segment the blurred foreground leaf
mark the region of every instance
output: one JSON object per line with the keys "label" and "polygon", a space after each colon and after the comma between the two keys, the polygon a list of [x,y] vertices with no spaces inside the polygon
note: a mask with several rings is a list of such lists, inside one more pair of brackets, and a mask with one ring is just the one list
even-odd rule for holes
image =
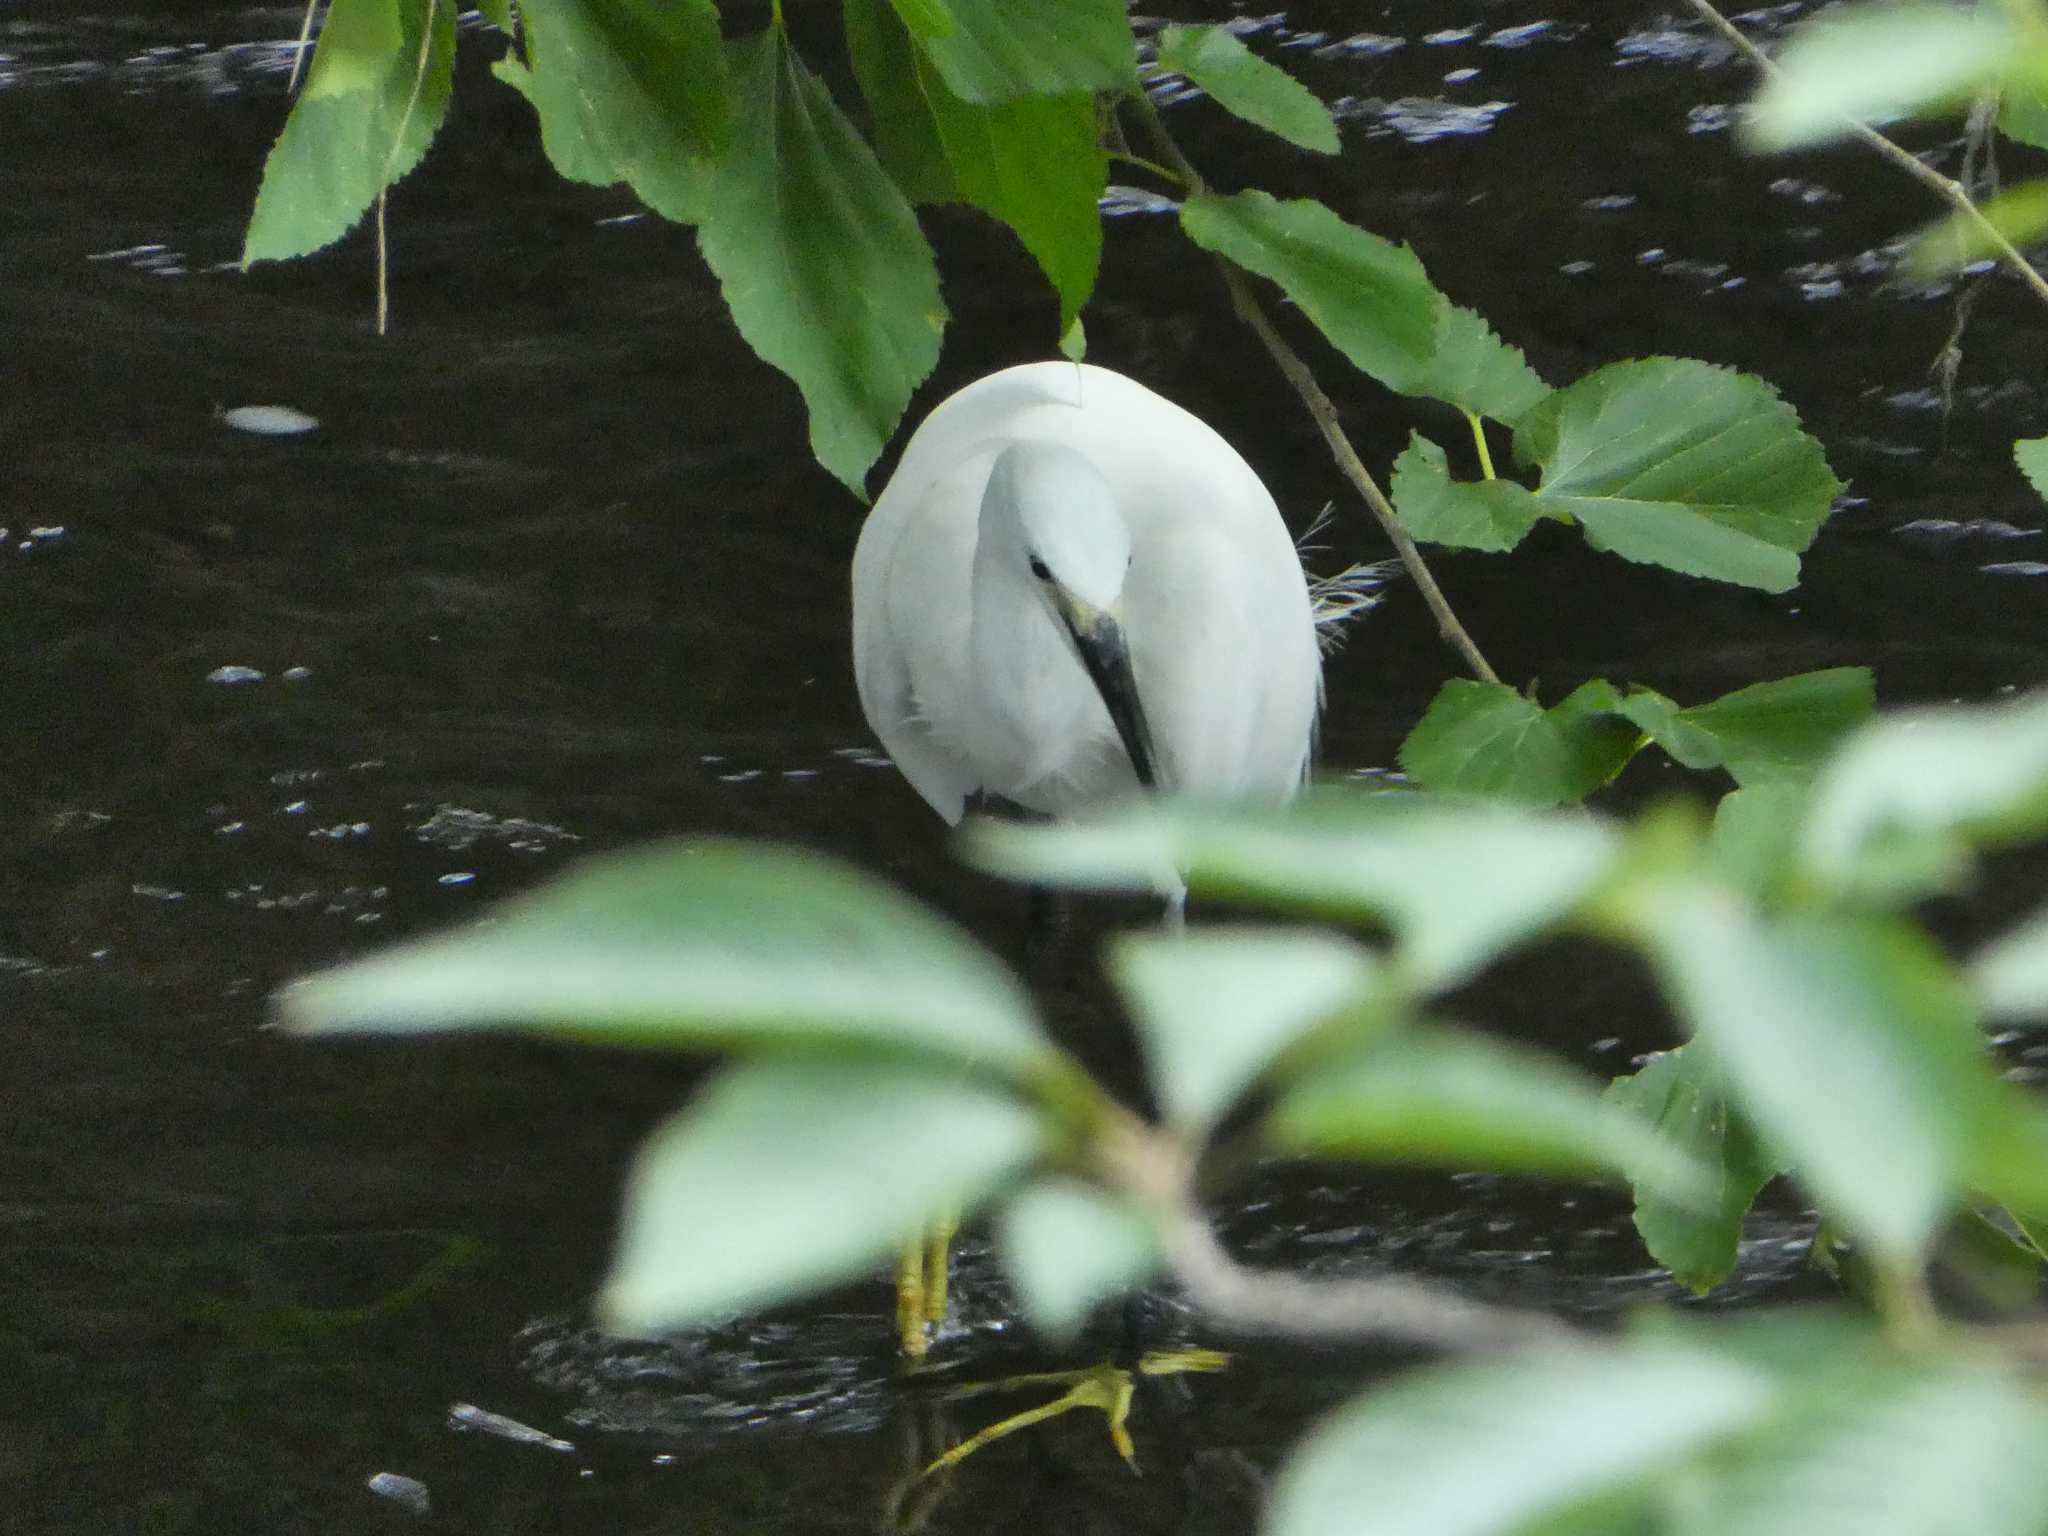
{"label": "blurred foreground leaf", "polygon": [[1610,867],[1620,843],[1611,829],[1588,817],[1536,815],[1503,807],[1328,787],[1309,790],[1288,809],[1185,804],[1134,804],[1101,821],[1028,827],[982,821],[970,824],[964,844],[969,857],[1001,874],[1067,888],[1150,892],[1164,869],[1182,869],[1193,890],[1291,911],[1384,922],[1394,931],[1401,982],[1427,988],[1452,986],[1496,956],[1564,919]]}
{"label": "blurred foreground leaf", "polygon": [[1630,1108],[1603,1101],[1599,1085],[1545,1054],[1476,1034],[1435,1026],[1396,1030],[1318,1068],[1282,1095],[1267,1119],[1268,1134],[1281,1148],[1318,1157],[1340,1156],[1414,1165],[1572,1176],[1599,1174],[1631,1176],[1668,1199],[1698,1203],[1711,1198],[1710,1176]]}
{"label": "blurred foreground leaf", "polygon": [[406,944],[310,977],[278,994],[283,1020],[301,1031],[406,1033],[497,1026],[521,1027],[574,1038],[626,1041],[690,1049],[791,1041],[915,1052],[1022,1076],[1044,1064],[1054,1049],[1037,1030],[1031,1004],[1015,979],[969,938],[879,881],[816,855],[785,848],[708,840],[657,845],[588,861],[549,885],[499,908],[490,921]]}
{"label": "blurred foreground leaf", "polygon": [[1831,12],[1797,29],[1776,55],[1776,66],[1742,125],[1742,135],[1754,148],[1773,151],[1809,146],[1847,136],[1854,124],[1961,104],[1981,88],[1996,81],[2024,44],[2003,7],[1992,5],[1965,8],[1932,0],[1905,3],[1855,6]]}
{"label": "blurred foreground leaf", "polygon": [[1813,808],[1800,841],[1805,863],[1815,875],[1841,891],[1889,899],[1941,888],[1958,880],[1972,847],[2035,834],[2048,827],[2048,694],[2034,694],[1992,706],[1915,709],[1887,715],[1849,740],[1816,780]]}
{"label": "blurred foreground leaf", "polygon": [[1681,1458],[1756,1422],[1771,1405],[1773,1388],[1761,1372],[1703,1352],[1653,1340],[1611,1349],[1531,1350],[1503,1358],[1418,1371],[1358,1399],[1318,1426],[1276,1480],[1265,1530],[1272,1536],[1514,1536],[1590,1500],[1636,1487]]}
{"label": "blurred foreground leaf", "polygon": [[1154,1230],[1141,1213],[1089,1186],[1070,1180],[1049,1178],[1030,1185],[1006,1205],[1000,1230],[1004,1267],[1016,1287],[1020,1303],[1034,1327],[1057,1347],[1072,1343],[1094,1308],[1150,1281],[1164,1263]]}
{"label": "blurred foreground leaf", "polygon": [[1109,950],[1108,968],[1136,1025],[1161,1107],[1176,1125],[1198,1134],[1216,1123],[1279,1055],[1342,1008],[1359,1004],[1375,977],[1371,956],[1359,945],[1334,935],[1306,930],[1230,927],[1183,934],[1141,933],[1121,935]]}
{"label": "blurred foreground leaf", "polygon": [[1041,1128],[1030,1109],[1010,1098],[928,1071],[872,1060],[770,1059],[736,1066],[715,1078],[696,1103],[674,1116],[643,1145],[626,1186],[622,1231],[598,1308],[607,1327],[636,1334],[712,1321],[852,1279],[885,1260],[937,1213],[967,1210],[1030,1163],[1041,1149]]}

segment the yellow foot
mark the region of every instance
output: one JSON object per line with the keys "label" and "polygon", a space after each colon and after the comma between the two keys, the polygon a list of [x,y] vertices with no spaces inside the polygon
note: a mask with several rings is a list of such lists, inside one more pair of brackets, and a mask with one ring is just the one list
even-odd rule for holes
{"label": "yellow foot", "polygon": [[1069,1389],[1051,1402],[998,1420],[932,1461],[921,1474],[924,1478],[956,1465],[991,1442],[1076,1409],[1092,1409],[1104,1413],[1113,1445],[1134,1472],[1139,1471],[1127,1426],[1137,1374],[1149,1376],[1220,1371],[1228,1365],[1228,1355],[1207,1348],[1145,1352],[1134,1371],[1106,1362],[1080,1370],[1024,1374],[959,1388],[949,1396],[961,1397],[1041,1387],[1065,1386]]}

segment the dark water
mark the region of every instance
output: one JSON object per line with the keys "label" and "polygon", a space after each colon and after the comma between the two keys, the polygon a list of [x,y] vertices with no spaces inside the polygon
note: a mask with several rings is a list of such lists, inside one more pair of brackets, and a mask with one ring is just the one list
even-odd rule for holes
{"label": "dark water", "polygon": [[[951,869],[925,808],[872,756],[845,659],[845,575],[860,509],[807,459],[796,392],[743,352],[685,233],[545,170],[524,105],[486,76],[487,36],[467,31],[455,120],[393,205],[394,334],[373,336],[368,243],[244,276],[230,267],[282,97],[292,7],[0,5],[0,1040],[0,1525],[29,1531],[382,1530],[414,1521],[364,1482],[387,1470],[425,1483],[441,1530],[868,1530],[906,1466],[991,1410],[889,1387],[879,1280],[817,1310],[646,1350],[592,1341],[576,1318],[602,1263],[620,1166],[640,1132],[687,1091],[695,1065],[492,1042],[308,1047],[263,1032],[264,996],[300,970],[465,915],[593,850],[683,830],[792,838],[886,871],[994,934],[1014,926],[1015,899]],[[2044,432],[2039,315],[2008,282],[1983,287],[1949,416],[1926,371],[1953,323],[1955,292],[1887,288],[1895,235],[1927,212],[1914,189],[1851,153],[1756,164],[1737,156],[1725,127],[1748,76],[1698,31],[1638,4],[1319,4],[1260,21],[1259,36],[1344,115],[1342,163],[1278,154],[1191,100],[1174,119],[1216,181],[1315,196],[1417,248],[1445,288],[1481,309],[1555,381],[1613,357],[1682,352],[1761,371],[1798,404],[1854,491],[1787,598],[1713,589],[1608,562],[1547,531],[1511,560],[1443,559],[1445,586],[1502,673],[1558,692],[1593,671],[1650,682],[1688,700],[1803,667],[1872,661],[1888,700],[1991,696],[2048,677],[2041,511],[2009,464],[2010,438]],[[1070,1421],[979,1456],[920,1513],[932,1530],[1240,1529],[1279,1448],[1363,1363],[1257,1359],[1141,1411],[1142,1482],[1117,1466],[1096,1424]],[[1223,1214],[1231,1238],[1263,1261],[1429,1272],[1499,1297],[1594,1314],[1661,1290],[1609,1191],[1524,1191],[1489,1180],[1380,1179],[1364,1190],[1275,1175]],[[1311,432],[1161,216],[1114,219],[1091,355],[1162,387],[1235,437],[1300,521],[1341,489]],[[1559,952],[1528,957],[1465,1010],[1610,1072],[1667,1037],[1634,977]],[[1331,667],[1328,765],[1379,768],[1450,668],[1413,593],[1401,587]],[[933,215],[955,321],[928,397],[1044,349],[1052,308],[1013,246],[963,215]],[[1353,382],[1313,348],[1373,464],[1443,419]],[[969,1248],[958,1375],[1018,1352],[984,1253]],[[1789,1293],[1806,1227],[1793,1208],[1758,1218],[1733,1298]],[[1115,1029],[1077,986],[1053,1000],[1058,1027],[1110,1071],[1129,1070]],[[303,439],[237,434],[215,410],[275,402],[320,418]],[[457,1402],[509,1415],[575,1444],[566,1452],[450,1424]],[[828,16],[792,7],[805,47],[829,63]],[[1333,563],[1383,552],[1346,516]],[[1912,140],[1953,165],[1939,127]],[[1643,764],[1638,794],[1678,778]]]}

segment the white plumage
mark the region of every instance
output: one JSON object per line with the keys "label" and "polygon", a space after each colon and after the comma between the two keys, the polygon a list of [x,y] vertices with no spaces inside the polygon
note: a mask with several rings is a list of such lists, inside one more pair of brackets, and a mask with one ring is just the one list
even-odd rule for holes
{"label": "white plumage", "polygon": [[1203,421],[1124,376],[1092,365],[1052,362],[1007,368],[952,394],[919,426],[863,529],[853,562],[853,651],[859,695],[870,724],[910,783],[950,824],[978,789],[1052,816],[1081,812],[1132,793],[1142,778],[1162,790],[1216,797],[1288,798],[1307,771],[1322,683],[1315,616],[1299,556],[1271,496],[1245,461]]}

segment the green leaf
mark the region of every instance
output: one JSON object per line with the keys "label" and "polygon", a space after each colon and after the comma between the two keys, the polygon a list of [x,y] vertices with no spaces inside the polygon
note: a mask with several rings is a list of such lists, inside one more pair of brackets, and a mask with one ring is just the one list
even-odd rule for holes
{"label": "green leaf", "polygon": [[1392,499],[1400,521],[1416,539],[1447,546],[1501,552],[1513,549],[1548,511],[1541,501],[1523,486],[1508,480],[1457,481],[1450,478],[1444,449],[1417,433],[1411,433],[1409,446],[1396,460],[1391,481]]}
{"label": "green leaf", "polygon": [[911,208],[820,83],[802,66],[777,28],[733,45],[734,76],[748,111],[717,171],[699,242],[742,335],[757,354],[797,382],[809,409],[811,446],[819,462],[860,496],[865,473],[879,454],[915,388],[935,363],[946,317],[934,262]]}
{"label": "green leaf", "polygon": [[1436,399],[1510,425],[1550,394],[1550,388],[1529,366],[1521,350],[1500,340],[1481,316],[1466,307],[1444,303],[1436,345],[1428,364],[1414,373],[1386,382],[1399,393]]}
{"label": "green leaf", "polygon": [[270,154],[245,239],[241,264],[298,257],[333,243],[349,231],[385,189],[396,184],[418,164],[446,116],[451,87],[454,40],[453,7],[437,4],[429,32],[425,0],[335,0],[321,33],[305,88]]}
{"label": "green leaf", "polygon": [[1734,1362],[1662,1342],[1637,1342],[1618,1349],[1544,1349],[1415,1372],[1361,1397],[1322,1423],[1277,1477],[1264,1529],[1271,1536],[1510,1536],[1582,1502],[1633,1485],[1758,1420],[1772,1402],[1772,1388],[1764,1375]]}
{"label": "green leaf", "polygon": [[1967,847],[2033,835],[2048,828],[2048,694],[2034,694],[1992,706],[1922,708],[1888,715],[1851,737],[1818,777],[1801,849],[1813,874],[1839,889],[1894,895],[1925,891],[1953,881],[1964,866]]}
{"label": "green leaf", "polygon": [[916,51],[909,33],[885,0],[847,0],[843,12],[852,62],[866,98],[877,156],[908,197],[921,202],[965,201],[1011,226],[1060,294],[1062,332],[1071,327],[1091,292],[1099,266],[1102,238],[1099,204],[1108,173],[1095,100],[1091,95],[1027,96],[990,106],[965,101],[951,90],[929,61]]}
{"label": "green leaf", "polygon": [[1786,1159],[1829,1217],[1866,1239],[1884,1259],[1903,1263],[1920,1255],[1956,1200],[1987,1122],[1993,1082],[1968,996],[1941,954],[1920,930],[1899,921],[1812,913],[1759,915],[1716,888],[1671,880],[1633,892],[1627,914],[1679,1014],[1711,1047],[1738,1104]]}
{"label": "green leaf", "polygon": [[544,149],[559,175],[602,187],[625,181],[650,208],[676,222],[695,223],[706,215],[714,159],[731,138],[727,57],[713,0],[523,0],[524,42],[530,69],[510,53],[494,65],[494,74],[524,94],[538,115]]}
{"label": "green leaf", "polygon": [[1613,864],[1620,846],[1612,830],[1585,816],[1540,817],[1496,805],[1441,802],[1424,796],[1364,792],[1335,786],[1309,789],[1289,809],[1148,803],[1128,806],[1106,820],[1027,827],[986,821],[968,829],[963,846],[974,861],[1014,878],[1077,889],[1154,890],[1160,868],[1180,868],[1195,892],[1353,921],[1384,920],[1394,931],[1403,979],[1422,987],[1457,985],[1496,956],[1559,922],[1579,905]]}
{"label": "green leaf", "polygon": [[1500,799],[1537,808],[1578,801],[1615,777],[1641,742],[1637,728],[1613,717],[1611,686],[1598,682],[1586,685],[1549,711],[1503,684],[1454,679],[1446,683],[1400,749],[1398,762],[1406,773],[1433,792]]}
{"label": "green leaf", "polygon": [[1648,359],[1608,365],[1549,395],[1515,422],[1517,457],[1543,469],[1538,495],[1551,513],[1576,517],[1594,546],[1636,561],[1771,591],[1788,590],[1799,578],[1798,554],[1810,545],[1840,488],[1818,444],[1801,431],[1795,412],[1761,379],[1692,360]]}
{"label": "green leaf", "polygon": [[[1805,673],[1752,685],[1681,712],[1679,719],[1714,740],[1721,764],[1743,785],[1810,779],[1826,756],[1871,715],[1875,698],[1874,678],[1868,667],[1854,666]],[[1670,748],[1654,730],[1651,735]]]}
{"label": "green leaf", "polygon": [[1335,123],[1324,103],[1285,71],[1254,54],[1225,26],[1166,26],[1159,34],[1156,57],[1161,70],[1186,77],[1227,111],[1302,148],[1323,154],[1336,154],[1341,147]]}
{"label": "green leaf", "polygon": [[994,104],[1032,95],[1122,93],[1136,86],[1136,49],[1123,0],[966,0],[893,0],[896,10],[953,93],[968,102]]}
{"label": "green leaf", "polygon": [[1000,1230],[1001,1253],[1023,1309],[1032,1326],[1059,1348],[1073,1343],[1094,1308],[1152,1280],[1163,1265],[1157,1234],[1142,1213],[1088,1185],[1065,1179],[1048,1179],[1030,1185],[1005,1207]]}
{"label": "green leaf", "polygon": [[1949,275],[1976,261],[2001,256],[2007,247],[2024,248],[2037,242],[2048,227],[2048,183],[2036,180],[2010,187],[1976,204],[1969,213],[1958,211],[1919,230],[1908,247],[1900,267],[1901,275],[1908,280],[1926,282]]}
{"label": "green leaf", "polygon": [[1772,890],[1790,866],[1809,799],[1807,787],[1794,781],[1775,781],[1737,789],[1724,796],[1717,806],[1712,826],[1710,852],[1716,875],[1754,899]]}
{"label": "green leaf", "polygon": [[1652,1188],[1638,1188],[1633,1221],[1651,1256],[1696,1294],[1704,1294],[1734,1271],[1744,1217],[1759,1191],[1781,1170],[1729,1099],[1703,1048],[1695,1044],[1656,1054],[1634,1075],[1615,1080],[1606,1096],[1651,1123],[1670,1145],[1707,1171],[1714,1187],[1706,1202],[1672,1202]]}
{"label": "green leaf", "polygon": [[500,31],[509,35],[515,34],[516,28],[513,0],[475,0],[477,11],[485,21]]}
{"label": "green leaf", "polygon": [[1630,1110],[1604,1101],[1598,1084],[1540,1051],[1448,1028],[1415,1027],[1372,1039],[1338,1061],[1325,1064],[1283,1095],[1266,1120],[1269,1138],[1291,1152],[1464,1169],[1571,1176],[1608,1173],[1630,1177],[1670,1199],[1699,1201],[1710,1197],[1709,1175]]}
{"label": "green leaf", "polygon": [[1230,927],[1183,934],[1136,933],[1119,936],[1108,951],[1108,968],[1137,1027],[1161,1107],[1179,1127],[1198,1136],[1222,1118],[1267,1067],[1304,1035],[1365,996],[1375,977],[1371,955],[1357,944],[1334,935],[1303,930]]}
{"label": "green leaf", "polygon": [[876,1060],[769,1059],[736,1067],[717,1077],[697,1102],[665,1123],[642,1148],[627,1184],[620,1239],[598,1307],[607,1327],[633,1333],[669,1329],[783,1301],[856,1277],[887,1258],[938,1212],[967,1210],[1028,1165],[1040,1152],[1042,1130],[1025,1105],[952,1078]]}
{"label": "green leaf", "polygon": [[2005,136],[2038,149],[2048,149],[2048,75],[2021,70],[2007,81],[2001,95],[1998,128]]}
{"label": "green leaf", "polygon": [[1847,136],[1857,122],[1942,108],[1962,101],[2000,78],[2023,44],[2001,6],[1963,7],[1931,2],[1856,7],[1818,19],[1798,29],[1777,54],[1777,65],[1740,128],[1750,146],[1770,152],[1808,146]]}
{"label": "green leaf", "polygon": [[842,18],[850,61],[867,107],[869,138],[880,162],[912,203],[931,204],[955,201],[961,196],[931,106],[919,77],[920,59],[907,28],[887,0],[842,0]]}
{"label": "green leaf", "polygon": [[1203,194],[1186,200],[1180,214],[1183,229],[1197,245],[1274,281],[1317,327],[1361,370],[1386,383],[1425,372],[1434,358],[1444,301],[1411,251],[1348,224],[1325,206],[1311,200],[1280,201],[1260,191],[1231,195]]}
{"label": "green leaf", "polygon": [[1990,1015],[2003,1019],[2048,1019],[2048,911],[2044,909],[1979,950],[1970,963],[1970,977],[1982,1005]]}
{"label": "green leaf", "polygon": [[1693,1502],[1675,1528],[1684,1536],[1943,1536],[2035,1533],[2048,1524],[2048,1465],[2039,1452],[2048,1435],[2048,1411],[2017,1371],[2002,1363],[1955,1357],[1840,1372],[1795,1394],[1783,1413],[1736,1448],[1704,1498]]}
{"label": "green leaf", "polygon": [[2014,447],[2015,460],[2030,484],[2039,495],[2048,498],[2048,437],[2016,440]]}
{"label": "green leaf", "polygon": [[1028,1077],[1052,1055],[1020,984],[972,940],[879,881],[815,854],[769,845],[703,840],[664,844],[590,860],[543,888],[504,905],[485,923],[409,943],[297,982],[276,1000],[285,1023],[301,1031],[406,1033],[506,1025],[579,1038],[616,1039],[693,1049],[796,1040],[915,1052]]}

